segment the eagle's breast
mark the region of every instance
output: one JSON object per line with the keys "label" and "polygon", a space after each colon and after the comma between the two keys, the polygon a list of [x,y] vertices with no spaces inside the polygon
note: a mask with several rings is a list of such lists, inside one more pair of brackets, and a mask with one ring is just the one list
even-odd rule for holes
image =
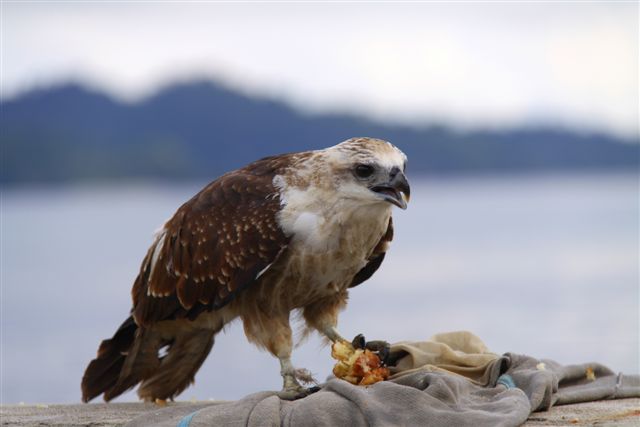
{"label": "eagle's breast", "polygon": [[269,287],[276,288],[286,286],[289,290],[290,308],[300,307],[313,300],[339,292],[347,288],[357,273],[366,265],[373,250],[387,230],[391,213],[391,205],[362,205],[352,200],[341,198],[340,193],[331,188],[311,185],[303,189],[293,186],[281,186],[282,209],[278,216],[278,222],[284,233],[292,237],[286,255],[278,269],[278,274],[272,276],[274,281]]}

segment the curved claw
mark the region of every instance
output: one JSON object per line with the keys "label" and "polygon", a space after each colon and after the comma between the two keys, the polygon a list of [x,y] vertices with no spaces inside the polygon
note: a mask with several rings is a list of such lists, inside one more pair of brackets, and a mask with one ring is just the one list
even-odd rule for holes
{"label": "curved claw", "polygon": [[381,340],[366,341],[366,340],[363,334],[359,334],[352,340],[352,344],[355,349],[367,349],[371,351],[376,353],[384,365],[386,366],[391,353],[390,349],[390,345],[387,341]]}
{"label": "curved claw", "polygon": [[365,344],[365,348],[371,351],[376,353],[380,359],[383,365],[387,365],[387,360],[389,356],[390,352],[390,345],[387,341],[379,340],[370,341]]}
{"label": "curved claw", "polygon": [[370,341],[366,342],[365,347],[367,349],[374,352],[386,351],[388,353],[390,348],[390,344],[386,341],[380,340],[376,340],[374,341]]}
{"label": "curved claw", "polygon": [[387,344],[387,345],[382,347],[378,352],[378,356],[380,359],[383,365],[387,366],[389,356],[390,354],[390,347],[388,343]]}
{"label": "curved claw", "polygon": [[406,356],[408,353],[404,350],[398,350],[391,352],[391,351],[386,355],[386,359],[383,359],[386,366],[396,366],[399,360]]}
{"label": "curved claw", "polygon": [[366,342],[365,338],[363,334],[358,334],[358,335],[354,337],[351,343],[354,348],[357,349],[364,349],[366,344]]}

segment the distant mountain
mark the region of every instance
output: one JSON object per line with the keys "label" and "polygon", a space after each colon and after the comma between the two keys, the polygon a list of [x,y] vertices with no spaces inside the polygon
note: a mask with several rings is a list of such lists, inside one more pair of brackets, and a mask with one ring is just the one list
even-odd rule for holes
{"label": "distant mountain", "polygon": [[2,184],[41,183],[82,180],[106,180],[147,177],[173,179],[211,178],[258,158],[277,153],[322,148],[353,136],[373,136],[391,140],[409,155],[411,173],[458,173],[490,171],[519,171],[638,168],[640,145],[624,143],[614,137],[601,134],[584,135],[551,128],[525,129],[500,132],[489,131],[461,133],[442,127],[433,126],[420,128],[379,123],[351,115],[305,115],[282,102],[245,96],[210,82],[199,81],[171,86],[136,104],[120,103],[104,95],[73,84],[33,91],[15,99],[3,101],[0,122],[1,163],[0,180]]}

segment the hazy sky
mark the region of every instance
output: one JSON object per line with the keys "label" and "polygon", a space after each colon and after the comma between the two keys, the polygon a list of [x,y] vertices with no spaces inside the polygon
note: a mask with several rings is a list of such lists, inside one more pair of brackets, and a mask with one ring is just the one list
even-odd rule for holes
{"label": "hazy sky", "polygon": [[631,137],[638,135],[638,2],[533,2],[325,3],[101,2],[2,2],[2,96],[6,99],[31,87],[74,79],[108,91],[120,98],[134,100],[152,93],[160,85],[194,76],[219,78],[230,86],[252,93],[283,97],[306,110],[351,110],[379,118],[417,123],[444,122],[463,127],[504,127],[540,123],[564,125],[584,130],[601,130]]}

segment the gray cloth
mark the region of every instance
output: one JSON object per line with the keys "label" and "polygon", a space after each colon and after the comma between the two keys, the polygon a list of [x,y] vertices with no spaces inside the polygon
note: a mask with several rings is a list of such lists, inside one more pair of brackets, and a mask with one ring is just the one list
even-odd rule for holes
{"label": "gray cloth", "polygon": [[352,385],[342,380],[332,378],[323,384],[321,390],[303,399],[291,402],[280,400],[273,391],[252,394],[238,401],[191,408],[169,407],[137,418],[126,425],[131,427],[154,426],[164,427],[237,426],[337,426],[342,425],[365,426],[383,426],[448,425],[482,427],[487,426],[517,426],[525,422],[532,411],[548,409],[553,405],[617,398],[640,397],[640,377],[616,374],[604,366],[594,363],[579,365],[563,366],[555,362],[509,353],[499,356],[489,352],[478,338],[467,332],[438,335],[427,341],[399,343],[391,347],[393,351],[402,351],[407,354],[398,363],[390,380],[365,387]]}

